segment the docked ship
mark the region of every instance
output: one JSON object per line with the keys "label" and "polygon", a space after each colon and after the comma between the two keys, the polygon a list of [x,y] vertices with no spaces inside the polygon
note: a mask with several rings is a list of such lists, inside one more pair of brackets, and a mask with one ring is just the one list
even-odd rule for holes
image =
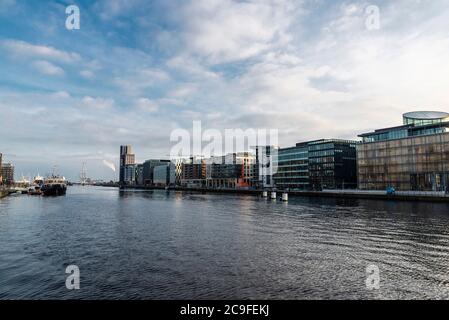
{"label": "docked ship", "polygon": [[22,175],[22,176],[21,180],[15,182],[14,185],[9,191],[10,194],[27,194],[28,192],[28,188],[29,188],[31,184],[29,180]]}
{"label": "docked ship", "polygon": [[67,186],[67,182],[65,178],[60,176],[56,176],[54,175],[50,177],[45,179],[44,180],[41,189],[40,189],[44,196],[57,196],[64,195],[66,194]]}

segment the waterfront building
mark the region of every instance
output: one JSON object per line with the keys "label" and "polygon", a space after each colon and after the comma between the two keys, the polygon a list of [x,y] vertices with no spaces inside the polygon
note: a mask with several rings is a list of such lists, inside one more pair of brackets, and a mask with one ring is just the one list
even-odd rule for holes
{"label": "waterfront building", "polygon": [[309,175],[308,146],[305,144],[299,144],[293,147],[279,149],[278,154],[278,170],[274,177],[276,185],[279,189],[304,190],[310,189]]}
{"label": "waterfront building", "polygon": [[170,163],[166,163],[168,164],[158,165],[160,166],[155,166],[153,170],[153,184],[157,186],[165,186],[169,185],[170,181]]}
{"label": "waterfront building", "polygon": [[206,186],[209,188],[248,188],[252,186],[254,175],[254,167],[255,159],[254,155],[248,152],[241,152],[239,153],[231,153],[224,156],[218,156],[203,160],[206,164]]}
{"label": "waterfront building", "polygon": [[170,163],[170,160],[154,159],[149,159],[151,160],[146,160],[143,164],[143,185],[150,186],[154,184],[154,176],[153,178],[154,172],[154,167],[162,165],[166,165]]}
{"label": "waterfront building", "polygon": [[384,190],[391,187],[401,191],[448,191],[449,183],[449,114],[445,112],[412,112],[403,114],[403,126],[380,129],[359,136],[364,140],[357,147],[358,175],[358,184],[360,189],[367,190]]}
{"label": "waterfront building", "polygon": [[144,178],[143,171],[144,167],[143,164],[137,164],[136,169],[136,185],[141,186],[145,185],[144,184]]}
{"label": "waterfront building", "polygon": [[273,178],[277,171],[278,161],[278,155],[279,147],[275,146],[255,146],[256,154],[255,163],[253,171],[253,185],[258,188],[265,189],[275,188],[275,183]]}
{"label": "waterfront building", "polygon": [[129,173],[130,168],[126,169],[127,166],[133,166],[135,163],[135,156],[132,152],[132,146],[128,145],[123,145],[125,146],[120,146],[120,156],[119,177],[119,181],[120,185],[125,185],[125,171]]}
{"label": "waterfront building", "polygon": [[308,147],[309,177],[311,189],[315,190],[330,189],[355,189],[357,186],[357,170],[356,149],[357,141],[334,139],[329,140],[319,140],[306,143]]}
{"label": "waterfront building", "polygon": [[255,167],[256,159],[255,155],[249,152],[242,152],[235,154],[235,163],[237,164],[241,164],[242,166],[242,172],[241,181],[238,182],[238,186],[241,187],[253,187],[253,185],[255,177]]}
{"label": "waterfront building", "polygon": [[1,170],[2,166],[2,153],[0,153],[0,185],[4,184],[3,183],[2,174],[2,168]]}
{"label": "waterfront building", "polygon": [[0,175],[2,178],[2,183],[5,185],[10,185],[14,183],[14,166],[10,163],[5,163],[1,165],[0,171]]}
{"label": "waterfront building", "polygon": [[239,184],[243,179],[243,164],[214,164],[209,165],[210,176],[206,182],[208,188],[223,188],[234,189],[240,186]]}
{"label": "waterfront building", "polygon": [[206,161],[202,159],[197,159],[191,158],[189,162],[182,164],[182,174],[181,185],[188,187],[206,187],[206,179],[207,175],[206,166]]}
{"label": "waterfront building", "polygon": [[274,178],[277,188],[295,190],[348,189],[355,189],[357,185],[356,154],[356,141],[336,139],[322,139],[318,140],[299,143],[294,147],[284,148],[278,149],[278,168]]}
{"label": "waterfront building", "polygon": [[172,160],[170,167],[170,184],[173,185],[177,185],[177,186],[181,185],[182,175],[182,166],[185,161],[184,159],[181,158]]}
{"label": "waterfront building", "polygon": [[125,166],[124,165],[123,171],[124,175],[123,176],[123,180],[121,183],[121,185],[133,186],[136,185],[136,179],[137,165],[135,164],[130,164]]}

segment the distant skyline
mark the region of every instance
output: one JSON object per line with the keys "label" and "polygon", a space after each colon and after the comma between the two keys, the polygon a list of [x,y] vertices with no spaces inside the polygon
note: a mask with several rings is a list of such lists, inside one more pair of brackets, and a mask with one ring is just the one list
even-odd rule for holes
{"label": "distant skyline", "polygon": [[[170,132],[177,128],[191,129],[193,120],[201,120],[205,129],[250,128],[278,128],[280,146],[290,146],[297,142],[323,138],[355,139],[357,135],[377,128],[400,125],[402,112],[419,110],[449,111],[449,28],[449,3],[443,0],[351,1],[302,0],[244,1],[216,0],[169,1],[119,0],[89,1],[49,1],[1,0],[0,5],[0,147],[4,162],[14,162],[16,176],[49,173],[55,164],[68,179],[76,180],[84,161],[90,178],[110,180],[115,176],[108,163],[118,166],[119,146],[125,144],[132,144],[138,162],[151,158],[166,158],[170,151]],[[80,7],[82,29],[69,31],[65,27],[66,7],[73,4]],[[371,31],[366,28],[366,8],[372,4],[380,8],[380,29]]]}

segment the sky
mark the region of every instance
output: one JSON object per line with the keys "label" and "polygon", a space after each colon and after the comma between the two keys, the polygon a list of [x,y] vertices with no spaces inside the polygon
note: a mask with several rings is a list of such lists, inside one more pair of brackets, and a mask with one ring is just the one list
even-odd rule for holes
{"label": "sky", "polygon": [[[15,163],[17,179],[22,175],[48,174],[56,164],[60,173],[76,181],[84,161],[90,178],[110,180],[117,176],[110,163],[118,165],[119,145],[132,144],[138,161],[153,158],[167,158],[171,149],[170,133],[179,128],[191,130],[193,121],[201,121],[203,129],[278,129],[280,147],[291,146],[298,142],[324,138],[356,139],[358,134],[384,127],[401,125],[403,112],[421,110],[449,111],[449,3],[445,0],[346,1],[334,0],[250,0],[246,1],[218,0],[166,0],[154,1],[132,0],[62,1],[0,0],[0,152],[4,154],[4,161]],[[67,6],[74,4],[80,8],[80,30],[69,30],[65,27]],[[373,5],[379,9],[379,28],[366,27],[372,15],[365,10]]]}

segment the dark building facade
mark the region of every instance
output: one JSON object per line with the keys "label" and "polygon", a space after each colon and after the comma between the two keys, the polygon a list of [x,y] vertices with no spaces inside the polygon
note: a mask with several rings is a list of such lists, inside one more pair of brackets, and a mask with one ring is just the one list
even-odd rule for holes
{"label": "dark building facade", "polygon": [[278,165],[279,148],[276,146],[256,146],[255,149],[256,152],[255,157],[255,163],[253,169],[253,180],[252,185],[259,189],[272,188],[275,186],[274,176],[277,173]]}
{"label": "dark building facade", "polygon": [[[130,170],[134,170],[136,169],[125,168],[128,166],[134,166],[135,164],[135,156],[132,152],[132,148],[129,144],[125,146],[120,146],[120,155],[119,176],[119,181],[120,185],[134,184],[135,181],[131,181],[129,180],[131,175],[129,173]],[[134,174],[134,178],[135,180],[135,176]]]}
{"label": "dark building facade", "polygon": [[281,148],[278,152],[278,167],[277,172],[274,178],[276,183],[276,186],[281,189],[306,190],[310,188],[309,177],[309,172],[308,149],[307,145],[299,144],[297,146],[288,148]]}
{"label": "dark building facade", "polygon": [[403,119],[404,126],[381,129],[361,135],[363,142],[357,146],[358,168],[358,180],[359,188],[363,190],[384,190],[388,188],[394,188],[399,191],[448,191],[449,187],[449,114],[442,112],[430,112],[415,112],[404,114]]}
{"label": "dark building facade", "polygon": [[321,140],[308,143],[309,175],[311,189],[315,190],[328,189],[355,189],[357,186],[357,176],[356,141],[340,140],[335,139],[331,140]]}
{"label": "dark building facade", "polygon": [[278,168],[274,178],[277,188],[281,189],[300,190],[344,189],[353,189],[357,187],[356,141],[343,140],[337,139],[325,139],[300,143],[294,147],[278,149]]}
{"label": "dark building facade", "polygon": [[146,161],[143,163],[143,184],[146,185],[153,185],[154,183],[154,168],[161,165],[168,165],[170,162],[170,160],[155,159],[151,159]]}
{"label": "dark building facade", "polygon": [[182,167],[182,179],[185,180],[195,180],[206,179],[206,167],[205,163],[184,163]]}

